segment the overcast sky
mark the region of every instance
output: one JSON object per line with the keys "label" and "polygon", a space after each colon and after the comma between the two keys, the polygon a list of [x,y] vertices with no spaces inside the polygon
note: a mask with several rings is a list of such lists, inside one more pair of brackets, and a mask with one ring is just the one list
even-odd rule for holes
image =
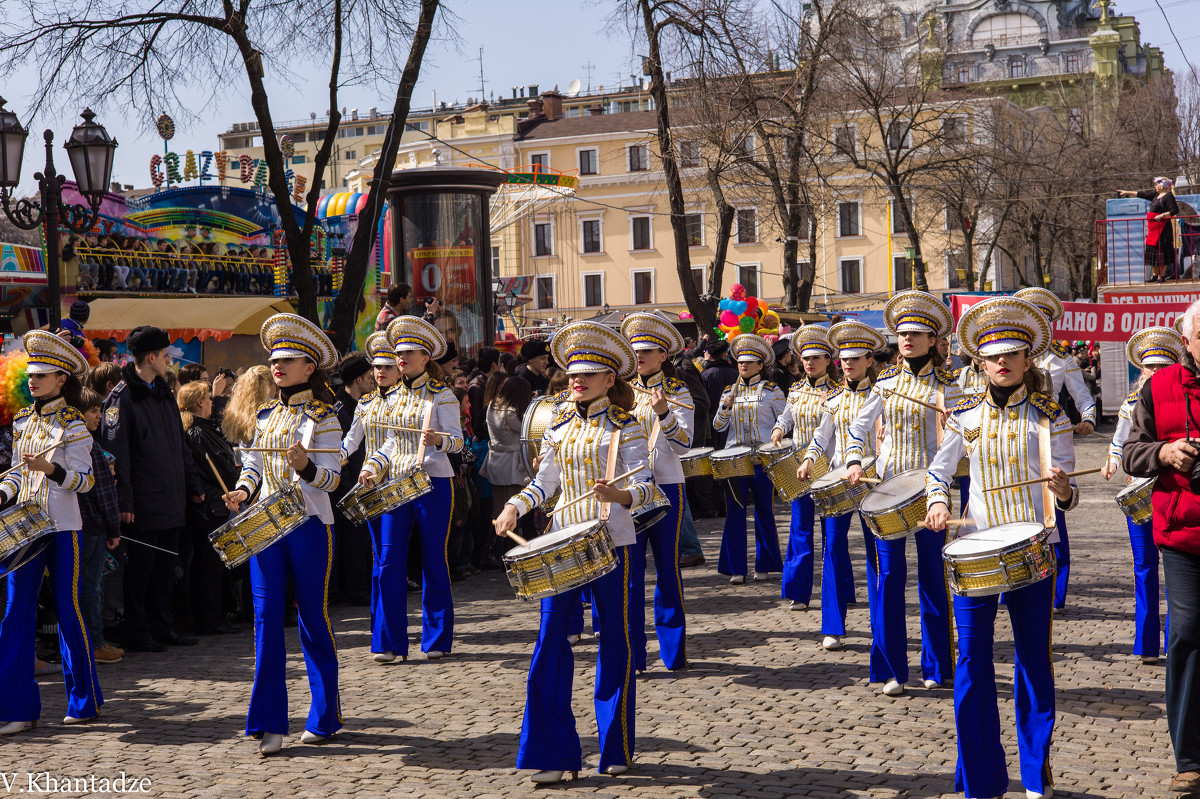
{"label": "overcast sky", "polygon": [[[488,94],[511,96],[511,86],[537,84],[542,90],[558,86],[564,92],[574,78],[587,85],[589,68],[592,88],[628,83],[630,72],[640,72],[640,62],[632,52],[624,28],[608,24],[612,2],[575,2],[568,0],[524,0],[516,4],[494,0],[446,0],[457,14],[457,39],[431,41],[413,104],[414,108],[428,108],[433,101],[462,102],[479,96],[479,47],[483,47],[483,68]],[[142,132],[137,122],[112,108],[101,111],[97,118],[119,141],[113,180],[143,188],[150,185],[149,156],[162,151],[163,143],[155,134]],[[254,121],[243,78],[235,91],[226,92],[220,107],[203,110],[200,122],[179,124],[171,149],[176,151],[216,149],[216,135],[234,122]],[[32,174],[44,165],[39,132],[48,126],[56,133],[56,167],[70,171],[60,144],[75,123],[86,98],[79,98],[78,106],[49,110],[32,122],[23,171],[22,192],[34,191]],[[322,116],[328,104],[321,70],[296,65],[301,74],[311,73],[314,90],[311,95],[277,83],[270,88],[273,113],[277,121],[306,119],[312,111]],[[1189,69],[1154,0],[1124,0],[1115,7],[1122,13],[1138,17],[1144,40],[1163,48],[1168,67],[1180,74]],[[1200,66],[1200,35],[1193,22],[1200,17],[1200,0],[1160,0],[1193,64]],[[6,77],[0,91],[27,126],[31,99],[23,94],[20,87],[33,84],[28,75]],[[342,92],[344,106],[365,112],[371,106],[389,110],[394,99],[351,87]]]}

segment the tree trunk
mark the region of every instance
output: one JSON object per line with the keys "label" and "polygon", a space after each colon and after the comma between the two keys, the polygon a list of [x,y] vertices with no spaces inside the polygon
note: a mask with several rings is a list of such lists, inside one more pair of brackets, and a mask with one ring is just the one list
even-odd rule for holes
{"label": "tree trunk", "polygon": [[[708,297],[717,298],[723,295],[722,285],[727,256],[736,210],[726,199],[717,172],[710,168],[707,172],[707,181],[717,209],[717,226],[714,256],[711,266],[707,293]],[[713,324],[705,328],[705,332],[716,329],[717,319],[716,309],[718,302],[710,300],[708,304],[712,307],[714,318]]]}
{"label": "tree trunk", "polygon": [[342,286],[335,300],[330,324],[332,340],[339,352],[349,351],[353,344],[359,303],[364,287],[377,234],[400,141],[404,132],[413,89],[418,80],[422,61],[431,34],[433,21],[441,0],[422,0],[421,9],[410,50],[396,94],[392,116],[386,132],[381,154],[375,166],[366,205],[360,214],[357,228],[347,256]]}
{"label": "tree trunk", "polygon": [[808,244],[808,264],[800,278],[797,306],[800,312],[808,312],[811,304],[812,293],[815,283],[815,263],[817,255],[817,227],[810,213],[809,217]]}
{"label": "tree trunk", "polygon": [[678,164],[673,145],[667,92],[659,39],[660,29],[655,21],[651,0],[638,0],[637,6],[641,12],[644,31],[647,37],[648,55],[646,62],[651,78],[650,93],[656,105],[657,136],[668,196],[671,226],[673,231],[676,268],[684,300],[694,318],[699,331],[713,330],[717,326],[716,304],[712,299],[704,303],[696,289],[692,277],[685,217],[685,201]]}

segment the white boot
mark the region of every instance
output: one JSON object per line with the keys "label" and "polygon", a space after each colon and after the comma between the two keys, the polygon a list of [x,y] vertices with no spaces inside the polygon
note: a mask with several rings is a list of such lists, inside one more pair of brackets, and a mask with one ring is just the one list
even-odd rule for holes
{"label": "white boot", "polygon": [[426,653],[427,659],[432,660],[440,659],[446,656],[447,652],[436,650],[432,650]]}
{"label": "white boot", "polygon": [[[537,772],[531,776],[531,782],[538,784],[554,784],[562,782],[567,772],[559,770],[543,770]],[[578,771],[571,771],[572,779],[578,779]]]}
{"label": "white boot", "polygon": [[923,682],[924,687],[931,690],[941,687],[941,683],[931,679],[924,679]]}
{"label": "white boot", "polygon": [[[388,650],[390,651],[384,651],[373,654],[373,659],[376,663],[385,664],[394,663],[397,659],[395,652]],[[404,656],[400,656],[400,660],[405,660]]]}
{"label": "white boot", "polygon": [[263,736],[259,746],[259,751],[262,756],[266,756],[278,753],[282,749],[283,741],[283,735],[275,733],[266,733]]}
{"label": "white boot", "polygon": [[882,690],[882,694],[893,697],[903,695],[905,692],[905,688],[894,679],[887,682]]}
{"label": "white boot", "polygon": [[840,636],[825,636],[822,642],[822,646],[824,649],[832,651],[841,649],[843,645],[842,640]]}
{"label": "white boot", "polygon": [[740,585],[744,584],[745,580],[745,575],[733,575],[728,582],[732,585]]}
{"label": "white boot", "polygon": [[0,728],[0,736],[12,735],[29,730],[35,729],[38,721],[16,721],[4,723]]}
{"label": "white boot", "polygon": [[301,736],[301,742],[305,744],[321,744],[329,740],[329,736],[320,735],[309,731],[305,729]]}
{"label": "white boot", "polygon": [[805,611],[809,609],[809,605],[795,600],[791,600],[789,604],[789,609],[795,611]]}
{"label": "white boot", "polygon": [[630,770],[628,765],[614,764],[605,769],[605,774],[612,776],[618,776],[626,773]]}

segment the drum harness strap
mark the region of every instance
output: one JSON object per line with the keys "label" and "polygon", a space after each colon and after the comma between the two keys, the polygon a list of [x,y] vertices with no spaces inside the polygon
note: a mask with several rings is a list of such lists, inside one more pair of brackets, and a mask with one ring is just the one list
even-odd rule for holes
{"label": "drum harness strap", "polygon": [[[1052,466],[1051,457],[1051,444],[1050,419],[1044,414],[1039,414],[1039,457],[1042,476],[1048,477]],[[1049,488],[1049,483],[1044,481],[1041,485],[1043,497],[1043,506],[1044,526],[1048,529],[1056,525],[1054,498]]]}
{"label": "drum harness strap", "polygon": [[[616,474],[617,461],[621,436],[621,429],[614,427],[610,437],[609,447],[605,475],[605,480],[611,480]],[[599,517],[602,522],[607,522],[610,517],[611,511],[611,503],[605,502],[600,504],[600,512]]]}

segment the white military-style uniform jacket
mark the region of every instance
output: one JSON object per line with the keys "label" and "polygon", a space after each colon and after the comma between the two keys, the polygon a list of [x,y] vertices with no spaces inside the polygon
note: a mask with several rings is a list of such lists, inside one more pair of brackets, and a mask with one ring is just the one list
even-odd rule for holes
{"label": "white military-style uniform jacket", "polygon": [[[714,428],[719,431],[728,430],[727,447],[742,445],[757,446],[770,442],[770,435],[776,421],[785,410],[786,398],[777,384],[764,378],[761,373],[746,381],[740,377],[722,394],[714,419]],[[730,396],[734,397],[732,407],[726,408],[723,404]]]}
{"label": "white military-style uniform jacket", "polygon": [[[679,484],[685,482],[680,457],[688,452],[691,446],[694,427],[694,410],[669,403],[665,418],[659,418],[652,408],[650,394],[637,392],[633,413],[642,426],[648,438],[652,435],[654,420],[658,420],[660,431],[650,455],[653,476],[656,483],[662,485]],[[666,377],[661,371],[651,376],[636,376],[633,383],[649,391],[661,387],[667,397],[683,404],[692,405],[692,398],[684,383],[678,379]]]}
{"label": "white military-style uniform jacket", "polygon": [[[372,454],[383,448],[390,431],[383,425],[399,425],[400,423],[395,413],[398,396],[398,385],[381,389],[375,389],[361,396],[356,405],[350,430],[346,433],[341,446],[341,458],[343,462],[361,446],[365,446],[365,453]],[[395,464],[393,464],[388,479],[396,476]]]}
{"label": "white military-style uniform jacket", "polygon": [[[987,488],[1043,477],[1039,443],[1041,418],[1048,421],[1050,446],[1050,465],[1068,472],[1074,470],[1075,458],[1071,443],[1072,427],[1061,407],[1043,394],[1030,394],[1020,385],[1009,398],[1005,408],[998,407],[989,392],[963,400],[953,411],[942,446],[929,468],[926,480],[926,495],[929,503],[942,502],[951,507],[951,481],[961,458],[967,456],[970,460],[970,485],[968,512],[977,529],[1018,522],[1044,523],[1043,484],[1035,484],[1009,490],[985,492]],[[1078,503],[1078,490],[1072,478],[1073,495],[1068,510]],[[1058,541],[1058,534],[1055,529],[1049,541]],[[1050,519],[1053,525],[1054,513],[1051,508]]]}
{"label": "white military-style uniform jacket", "polygon": [[790,433],[796,445],[801,447],[811,442],[824,414],[823,408],[824,400],[836,388],[836,384],[827,375],[823,375],[811,382],[806,377],[799,380],[793,385],[787,397],[785,409],[772,428],[786,436]]}
{"label": "white military-style uniform jacket", "polygon": [[1050,376],[1052,383],[1051,399],[1057,399],[1065,385],[1079,412],[1082,420],[1095,424],[1097,411],[1095,401],[1086,384],[1082,375],[1082,371],[1074,357],[1072,357],[1065,343],[1054,340],[1046,351],[1037,360],[1037,367]]}
{"label": "white military-style uniform jacket", "polygon": [[912,402],[898,394],[945,408],[953,408],[962,396],[953,374],[940,367],[935,367],[932,359],[920,369],[919,374],[913,374],[907,361],[902,359],[901,365],[888,367],[878,377],[858,416],[848,429],[848,444],[845,451],[845,462],[861,462],[868,454],[868,443],[874,439],[876,420],[882,418],[886,434],[877,455],[876,472],[884,480],[907,470],[927,468],[938,450],[940,413]]}
{"label": "white military-style uniform jacket", "polygon": [[380,474],[390,473],[394,476],[414,467],[418,467],[431,477],[450,478],[455,474],[446,454],[461,452],[464,445],[461,423],[460,404],[453,392],[447,385],[423,373],[411,382],[402,378],[396,389],[391,424],[424,430],[426,416],[432,406],[429,426],[444,434],[439,446],[426,446],[422,464],[415,464],[421,438],[421,433],[389,431],[382,447],[374,452],[364,465],[364,469]]}
{"label": "white military-style uniform jacket", "polygon": [[257,490],[260,501],[298,480],[308,516],[317,516],[326,525],[334,522],[329,496],[339,485],[341,460],[337,452],[341,439],[341,429],[333,406],[315,399],[310,388],[293,393],[286,401],[281,397],[264,403],[257,411],[256,430],[253,447],[286,449],[298,441],[308,449],[331,449],[329,453],[308,453],[309,460],[317,469],[311,482],[301,479],[286,461],[286,452],[265,452],[243,451],[242,456],[242,470],[236,485],[253,497]]}
{"label": "white military-style uniform jacket", "polygon": [[973,364],[969,363],[958,370],[957,381],[964,399],[986,391],[989,385],[988,377],[982,368],[977,369]]}
{"label": "white military-style uniform jacket", "polygon": [[80,531],[82,524],[77,495],[91,490],[94,484],[91,453],[93,439],[84,422],[82,414],[59,396],[41,404],[27,407],[16,414],[13,421],[12,467],[23,463],[22,455],[39,453],[57,441],[65,442],[44,457],[64,470],[60,484],[55,482],[49,475],[23,468],[8,474],[0,484],[0,491],[6,501],[16,496],[19,502],[35,501],[48,513],[58,531]]}
{"label": "white military-style uniform jacket", "polygon": [[[803,457],[815,462],[824,454],[833,469],[844,464],[846,444],[849,440],[849,429],[870,397],[872,382],[866,377],[854,386],[847,385],[834,388],[822,405],[823,416]],[[875,454],[875,437],[870,435],[864,443],[864,455],[872,458]]]}
{"label": "white military-style uniform jacket", "polygon": [[[606,475],[613,432],[620,430],[617,459],[613,477],[636,470],[621,486],[632,493],[632,508],[645,503],[651,498],[652,482],[646,433],[635,417],[612,405],[606,396],[592,401],[585,410],[573,403],[552,423],[543,436],[542,461],[532,483],[508,501],[523,516],[562,490],[556,508],[592,491],[595,480]],[[600,519],[601,503],[595,496],[553,516],[552,530]],[[616,546],[633,545],[637,540],[629,508],[613,503],[607,525]]]}
{"label": "white military-style uniform jacket", "polygon": [[1109,447],[1107,459],[1120,464],[1123,451],[1123,446],[1130,433],[1134,414],[1139,400],[1141,385],[1140,381],[1123,402],[1118,412],[1117,425]]}

